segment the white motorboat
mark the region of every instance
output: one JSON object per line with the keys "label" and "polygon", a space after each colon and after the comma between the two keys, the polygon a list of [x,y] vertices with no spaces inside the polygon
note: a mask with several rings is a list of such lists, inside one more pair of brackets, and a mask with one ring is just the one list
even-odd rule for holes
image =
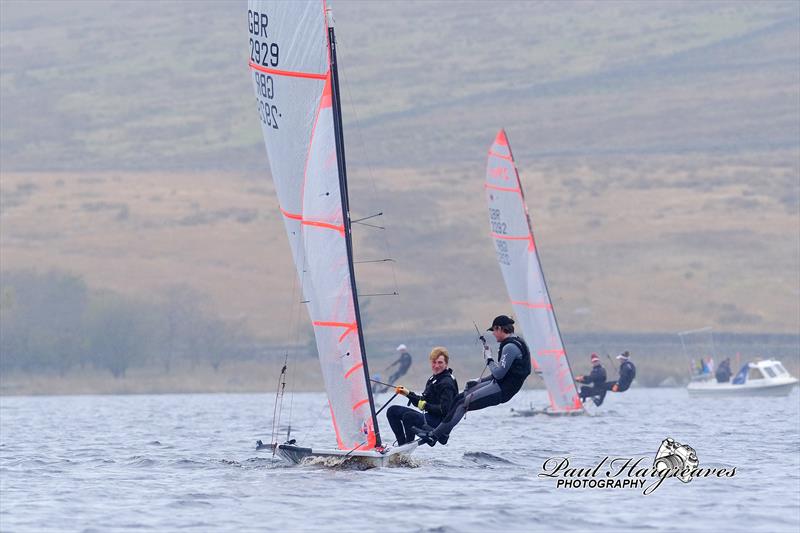
{"label": "white motorboat", "polygon": [[731,381],[723,382],[718,382],[712,373],[693,377],[687,388],[690,396],[784,396],[789,394],[794,386],[798,384],[798,380],[789,374],[780,361],[769,359],[746,363]]}

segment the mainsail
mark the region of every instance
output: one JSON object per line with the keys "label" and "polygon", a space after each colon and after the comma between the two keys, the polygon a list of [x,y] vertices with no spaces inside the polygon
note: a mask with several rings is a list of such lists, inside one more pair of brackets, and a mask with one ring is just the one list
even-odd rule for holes
{"label": "mainsail", "polygon": [[500,130],[489,151],[485,187],[489,211],[489,219],[497,257],[518,322],[531,351],[534,369],[539,370],[547,388],[550,401],[550,412],[564,412],[582,410],[582,405],[579,399],[550,298],[533,236],[532,227],[516,165],[504,130]]}
{"label": "mainsail", "polygon": [[364,347],[353,266],[343,140],[338,93],[335,40],[327,18],[325,1],[248,0],[250,66],[269,163],[295,264],[313,327],[338,447],[343,450],[370,450],[381,444]]}

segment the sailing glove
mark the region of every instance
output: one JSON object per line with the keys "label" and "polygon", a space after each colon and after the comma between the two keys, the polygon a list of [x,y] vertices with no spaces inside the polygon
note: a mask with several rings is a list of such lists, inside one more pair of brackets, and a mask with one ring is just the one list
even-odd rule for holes
{"label": "sailing glove", "polygon": [[424,411],[425,410],[426,402],[425,400],[419,400],[417,404],[417,406],[419,409]]}

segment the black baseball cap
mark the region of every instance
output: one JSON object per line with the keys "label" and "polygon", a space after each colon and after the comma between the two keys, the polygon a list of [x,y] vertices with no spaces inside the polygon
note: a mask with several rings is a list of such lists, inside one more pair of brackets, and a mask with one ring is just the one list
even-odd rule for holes
{"label": "black baseball cap", "polygon": [[505,315],[498,315],[493,321],[491,327],[486,330],[491,331],[496,327],[501,326],[499,327],[511,325],[515,323],[513,319]]}

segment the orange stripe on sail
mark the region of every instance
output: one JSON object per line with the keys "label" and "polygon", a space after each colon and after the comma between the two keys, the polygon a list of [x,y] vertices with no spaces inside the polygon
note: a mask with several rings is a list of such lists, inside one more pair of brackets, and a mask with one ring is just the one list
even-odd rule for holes
{"label": "orange stripe on sail", "polygon": [[491,236],[495,238],[506,240],[528,240],[531,238],[528,236],[513,236],[503,235],[492,232],[491,231]]}
{"label": "orange stripe on sail", "polygon": [[303,220],[300,222],[304,225],[324,228],[331,229],[338,231],[343,237],[345,233],[344,225],[337,225],[329,223],[317,221],[309,220]]}
{"label": "orange stripe on sail", "polygon": [[526,236],[511,236],[498,234],[494,232],[490,232],[490,235],[494,238],[505,240],[524,240],[529,242],[528,250],[532,251],[535,249],[533,245],[533,240],[530,235]]}
{"label": "orange stripe on sail", "polygon": [[532,309],[552,309],[552,305],[548,303],[544,302],[539,302],[517,301],[511,301],[512,305],[518,305],[526,307]]}
{"label": "orange stripe on sail", "polygon": [[345,373],[344,378],[346,379],[356,371],[361,368],[363,367],[363,362],[359,362],[351,368]]}
{"label": "orange stripe on sail", "polygon": [[495,152],[494,151],[490,149],[488,153],[489,156],[492,156],[504,159],[513,162],[513,158],[510,156],[505,155]]}
{"label": "orange stripe on sail", "polygon": [[314,325],[329,327],[344,327],[348,328],[355,325],[352,323],[337,322],[321,321],[314,321],[313,324]]}
{"label": "orange stripe on sail", "polygon": [[355,323],[354,323],[344,331],[340,336],[338,340],[340,342],[348,335],[357,331],[357,327]]}
{"label": "orange stripe on sail", "polygon": [[302,215],[300,214],[296,214],[288,212],[282,208],[280,208],[281,213],[287,218],[298,220],[302,220]]}
{"label": "orange stripe on sail", "polygon": [[369,402],[369,400],[368,398],[360,401],[353,405],[352,410],[355,411],[363,405]]}
{"label": "orange stripe on sail", "polygon": [[560,392],[561,390],[562,394],[568,392],[569,392],[573,389],[573,385],[571,383],[567,382],[568,383],[564,383],[560,388]]}
{"label": "orange stripe on sail", "polygon": [[565,350],[561,349],[560,350],[554,349],[551,349],[547,350],[539,350],[536,355],[546,355],[561,356],[565,355]]}
{"label": "orange stripe on sail", "polygon": [[325,84],[320,102],[320,109],[324,109],[332,106],[332,93],[331,76],[327,74],[326,79],[326,84]]}
{"label": "orange stripe on sail", "polygon": [[521,189],[519,188],[504,187],[493,185],[487,183],[483,186],[488,189],[498,190],[508,192],[513,192],[522,194],[521,193]]}
{"label": "orange stripe on sail", "polygon": [[576,394],[574,397],[573,403],[573,407],[576,409],[582,409],[583,406],[580,400],[578,395]]}
{"label": "orange stripe on sail", "polygon": [[327,73],[321,74],[305,72],[291,71],[268,68],[253,62],[249,61],[250,68],[262,72],[269,74],[280,76],[314,79],[325,80],[327,76]]}
{"label": "orange stripe on sail", "polygon": [[316,326],[327,327],[341,327],[346,328],[343,334],[339,338],[339,343],[349,334],[357,331],[357,327],[356,323],[333,322],[319,321],[315,321],[311,323]]}
{"label": "orange stripe on sail", "polygon": [[329,407],[337,441],[338,449],[347,449],[342,440],[336,419],[331,405],[329,401],[328,403]]}

